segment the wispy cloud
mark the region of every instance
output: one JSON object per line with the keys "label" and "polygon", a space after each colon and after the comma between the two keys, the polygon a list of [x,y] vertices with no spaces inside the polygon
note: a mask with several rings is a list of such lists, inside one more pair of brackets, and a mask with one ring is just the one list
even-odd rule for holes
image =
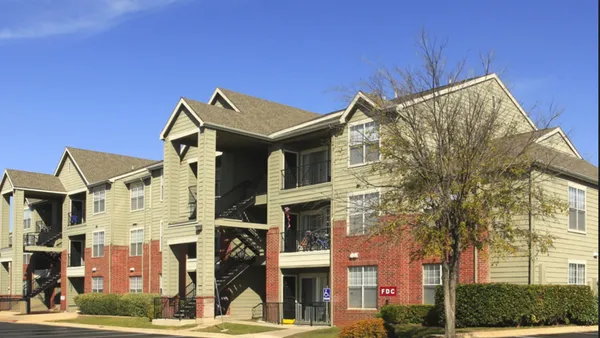
{"label": "wispy cloud", "polygon": [[41,38],[60,35],[88,32],[96,32],[110,28],[127,19],[140,14],[165,7],[181,0],[30,0],[26,1],[18,0],[0,0],[0,40]]}

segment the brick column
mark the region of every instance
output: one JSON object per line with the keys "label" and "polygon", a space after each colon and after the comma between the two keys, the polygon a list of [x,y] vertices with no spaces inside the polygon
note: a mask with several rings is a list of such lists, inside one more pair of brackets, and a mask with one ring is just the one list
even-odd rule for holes
{"label": "brick column", "polygon": [[279,302],[280,298],[280,273],[279,262],[280,240],[280,231],[279,227],[272,227],[267,231],[266,258],[266,302]]}
{"label": "brick column", "polygon": [[[61,257],[61,278],[60,291],[61,299],[65,299],[60,301],[60,311],[67,311],[68,307],[67,299],[68,281],[67,275],[68,257],[68,250],[62,250]],[[69,239],[63,239],[63,249],[65,248],[65,242],[69,244]]]}

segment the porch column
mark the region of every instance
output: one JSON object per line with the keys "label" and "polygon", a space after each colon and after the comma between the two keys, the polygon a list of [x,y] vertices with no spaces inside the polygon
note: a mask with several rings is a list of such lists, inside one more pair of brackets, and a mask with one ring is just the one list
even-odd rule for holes
{"label": "porch column", "polygon": [[163,174],[164,202],[164,219],[168,220],[167,223],[173,223],[179,220],[179,204],[180,202],[178,196],[180,187],[179,184],[179,172],[180,160],[179,149],[180,145],[179,142],[173,141],[167,138],[164,142],[164,151]]}
{"label": "porch column", "polygon": [[8,241],[10,230],[10,198],[11,194],[6,194],[1,196],[0,203],[0,248],[4,248],[8,247]]}
{"label": "porch column", "polygon": [[23,207],[25,202],[24,191],[22,190],[14,190],[12,205],[13,210],[12,219],[13,220],[12,225],[12,268],[13,270],[11,276],[12,285],[11,294],[14,295],[22,295],[23,277],[24,272],[23,269],[23,237],[24,231],[23,227],[24,213]]}
{"label": "porch column", "polygon": [[215,286],[215,221],[215,183],[216,161],[216,131],[211,129],[202,128],[198,135],[198,164],[197,187],[197,222],[203,227],[198,236],[197,249],[197,267],[196,271],[197,291],[197,319],[206,318],[214,318]]}
{"label": "porch column", "polygon": [[266,266],[266,286],[265,294],[267,302],[280,302],[283,300],[282,287],[282,277],[279,265],[279,258],[281,246],[281,234],[285,231],[284,222],[284,214],[280,205],[271,201],[272,196],[278,196],[282,183],[282,177],[281,172],[283,156],[282,145],[276,145],[271,147],[268,159],[267,206],[268,210],[267,215],[267,223],[269,227],[267,235]]}

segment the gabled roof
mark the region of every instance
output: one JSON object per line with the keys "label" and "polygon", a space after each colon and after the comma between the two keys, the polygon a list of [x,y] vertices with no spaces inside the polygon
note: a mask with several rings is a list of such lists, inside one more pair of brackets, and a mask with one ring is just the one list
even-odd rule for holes
{"label": "gabled roof", "polygon": [[54,175],[57,176],[59,171],[65,160],[68,154],[72,160],[87,184],[88,185],[101,181],[105,181],[111,178],[127,172],[154,164],[160,161],[139,158],[109,153],[82,149],[70,147],[66,147],[65,151],[58,165]]}
{"label": "gabled roof", "polygon": [[558,134],[569,148],[570,148],[574,155],[579,158],[582,159],[582,157],[570,140],[568,137],[560,127],[554,127],[556,128],[551,128],[550,132],[540,136],[536,140],[538,143],[551,137],[554,135]]}
{"label": "gabled roof", "polygon": [[11,182],[14,188],[19,189],[52,192],[64,193],[66,191],[59,178],[53,175],[40,173],[10,169],[6,169],[4,174]]}
{"label": "gabled roof", "polygon": [[529,132],[517,134],[500,139],[499,141],[510,145],[514,151],[518,151],[529,144],[527,154],[540,165],[544,166],[548,166],[553,169],[561,172],[567,175],[583,179],[596,184],[598,183],[598,168],[592,164],[580,158],[572,156],[546,146],[536,143],[538,139],[543,138],[556,133],[557,128],[548,128]]}

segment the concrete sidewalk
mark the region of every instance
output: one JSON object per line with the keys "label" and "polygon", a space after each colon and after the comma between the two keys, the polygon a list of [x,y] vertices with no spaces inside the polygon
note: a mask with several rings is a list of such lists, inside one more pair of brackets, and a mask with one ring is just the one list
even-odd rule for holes
{"label": "concrete sidewalk", "polygon": [[[132,333],[143,333],[157,335],[179,336],[183,337],[222,338],[230,338],[234,336],[224,333],[195,332],[214,325],[221,325],[221,322],[214,322],[208,325],[201,325],[191,328],[178,330],[160,329],[131,328],[127,327],[110,326],[57,322],[54,321],[63,320],[74,319],[78,317],[78,313],[50,313],[23,315],[17,312],[0,312],[0,322],[9,322],[19,324],[35,324],[51,326],[82,328]],[[281,330],[252,334],[235,335],[236,337],[247,338],[278,338],[324,328],[317,326],[284,326],[268,323],[262,323],[247,321],[229,320],[225,322],[225,329],[229,323],[277,328]]]}
{"label": "concrete sidewalk", "polygon": [[512,329],[493,331],[488,331],[474,332],[470,333],[470,336],[463,336],[466,337],[489,338],[511,337],[530,336],[545,335],[590,332],[598,331],[598,326],[562,326],[558,327],[544,327],[534,328]]}

